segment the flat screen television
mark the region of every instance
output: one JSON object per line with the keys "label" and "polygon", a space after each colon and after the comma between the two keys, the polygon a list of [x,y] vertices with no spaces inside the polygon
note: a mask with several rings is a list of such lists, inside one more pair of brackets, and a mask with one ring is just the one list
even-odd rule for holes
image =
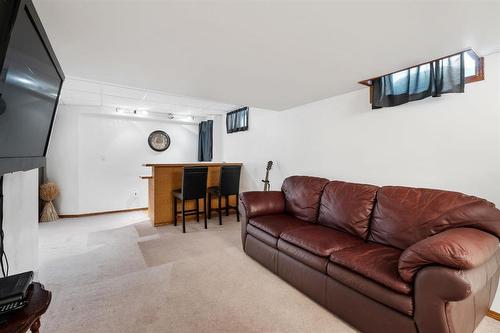
{"label": "flat screen television", "polygon": [[25,0],[0,0],[0,62],[1,66],[0,81],[0,175],[7,173],[43,167],[62,86],[64,75],[33,5],[31,1]]}

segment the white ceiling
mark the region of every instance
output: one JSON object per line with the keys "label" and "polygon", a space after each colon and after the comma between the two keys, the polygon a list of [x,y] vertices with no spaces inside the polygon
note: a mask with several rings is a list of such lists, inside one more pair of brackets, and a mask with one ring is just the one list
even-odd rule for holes
{"label": "white ceiling", "polygon": [[281,110],[361,88],[357,81],[472,47],[482,56],[500,51],[500,2],[408,1],[391,2],[289,1],[131,1],[35,0],[36,7],[66,74],[73,76],[162,91],[238,105],[242,104],[268,109]]}

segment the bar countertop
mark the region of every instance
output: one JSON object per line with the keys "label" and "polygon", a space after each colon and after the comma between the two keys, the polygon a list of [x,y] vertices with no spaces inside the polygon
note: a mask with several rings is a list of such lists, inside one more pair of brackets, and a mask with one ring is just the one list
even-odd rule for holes
{"label": "bar countertop", "polygon": [[242,165],[242,163],[236,163],[216,162],[188,162],[184,163],[168,163],[164,164],[160,163],[149,163],[143,164],[143,166],[148,167],[172,167],[193,166],[212,166],[233,165]]}

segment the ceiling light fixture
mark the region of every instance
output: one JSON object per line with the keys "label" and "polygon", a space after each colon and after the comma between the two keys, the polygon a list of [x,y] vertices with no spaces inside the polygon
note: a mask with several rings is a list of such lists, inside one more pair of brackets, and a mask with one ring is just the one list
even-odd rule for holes
{"label": "ceiling light fixture", "polygon": [[[155,117],[162,118],[166,117],[169,120],[185,121],[186,122],[194,123],[200,116],[195,115],[175,114],[171,112],[149,111],[140,108],[138,109],[130,109],[119,107],[115,107],[115,112],[120,115],[125,115],[143,117]],[[206,117],[201,116],[202,119],[205,119]]]}

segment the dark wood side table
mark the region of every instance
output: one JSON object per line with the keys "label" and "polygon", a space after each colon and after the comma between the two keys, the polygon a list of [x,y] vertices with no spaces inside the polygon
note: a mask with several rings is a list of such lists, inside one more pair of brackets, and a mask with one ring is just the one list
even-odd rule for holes
{"label": "dark wood side table", "polygon": [[51,292],[44,289],[44,286],[39,283],[35,282],[28,288],[28,304],[23,308],[8,314],[8,318],[6,323],[0,325],[0,333],[24,333],[30,330],[34,333],[38,333],[40,326],[40,318],[47,310],[51,300]]}

